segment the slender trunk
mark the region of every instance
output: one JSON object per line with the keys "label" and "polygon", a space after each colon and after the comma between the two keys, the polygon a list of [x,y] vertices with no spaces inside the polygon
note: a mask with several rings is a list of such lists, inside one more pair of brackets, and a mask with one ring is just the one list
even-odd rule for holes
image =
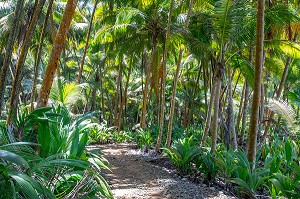
{"label": "slender trunk", "polygon": [[14,16],[12,26],[10,27],[8,40],[4,58],[1,70],[0,83],[0,114],[1,116],[4,95],[6,84],[7,76],[8,74],[7,69],[8,69],[11,58],[12,53],[13,51],[14,39],[18,28],[15,27],[18,26],[20,18],[19,17],[20,13],[23,9],[24,4],[24,0],[18,0],[16,6],[14,13]]}
{"label": "slender trunk", "polygon": [[238,117],[237,115],[236,130],[236,134],[238,137],[239,133],[239,130],[240,124],[242,117],[243,111],[242,113],[244,100],[245,93],[246,81],[245,81],[243,85],[242,94],[239,106]]}
{"label": "slender trunk", "polygon": [[[92,96],[91,105],[91,109],[89,110],[94,111],[96,107],[96,94],[97,90],[98,89],[94,88],[92,90]],[[95,83],[98,84],[99,84],[100,80],[98,70],[96,72],[95,79]]]}
{"label": "slender trunk", "polygon": [[[146,52],[143,53],[142,62],[142,66],[144,69],[146,77],[145,83],[143,91],[143,95],[142,108],[141,113],[140,126],[143,130],[146,126],[145,122],[146,123],[147,105],[147,101],[148,89],[150,77],[150,68],[149,64],[147,67],[147,59]],[[142,83],[143,85],[143,82]]]}
{"label": "slender trunk", "polygon": [[211,130],[212,132],[212,140],[211,151],[213,154],[216,150],[217,139],[218,127],[219,109],[220,96],[222,81],[222,72],[221,72],[223,65],[219,63],[218,65],[219,69],[218,70],[215,78],[214,79],[214,87],[216,88],[212,88],[215,90],[214,95],[215,93],[214,100],[214,112],[213,117]]}
{"label": "slender trunk", "polygon": [[158,152],[160,148],[161,144],[161,140],[163,131],[164,121],[165,103],[165,95],[166,77],[166,67],[168,51],[168,47],[167,42],[169,41],[170,31],[171,22],[173,9],[174,4],[174,0],[171,0],[170,5],[168,17],[167,29],[166,34],[166,40],[162,64],[162,69],[161,88],[161,93],[160,110],[159,127],[159,131],[157,141],[155,148],[155,151]]}
{"label": "slender trunk", "polygon": [[209,77],[207,72],[206,74],[207,69],[205,68],[203,68],[203,74],[204,90],[204,96],[205,104],[206,114],[207,116],[208,106],[208,101],[207,97],[208,99],[207,95],[208,87],[207,80]]}
{"label": "slender trunk", "polygon": [[126,81],[124,93],[124,97],[122,99],[121,104],[119,108],[119,112],[117,121],[118,131],[119,132],[120,132],[121,126],[121,121],[123,108],[126,102],[127,94],[129,83],[131,72],[132,65],[133,55],[132,56],[130,61],[130,65]]}
{"label": "slender trunk", "polygon": [[200,65],[201,63],[199,65],[199,70],[197,76],[196,83],[193,89],[192,95],[190,99],[191,99],[189,105],[188,120],[188,125],[189,127],[189,122],[194,118],[192,117],[194,112],[193,106],[194,108],[194,102],[195,100],[194,99],[196,94],[196,90],[197,91],[200,79],[202,67],[204,65]]}
{"label": "slender trunk", "polygon": [[114,114],[114,125],[117,126],[118,126],[117,122],[118,116],[118,106],[120,106],[122,92],[122,88],[121,84],[122,80],[122,60],[123,62],[122,58],[120,58],[119,69],[117,81],[117,87],[115,95],[115,99]]}
{"label": "slender trunk", "polygon": [[171,99],[169,121],[168,126],[168,130],[166,142],[166,148],[169,148],[171,143],[172,127],[173,118],[174,114],[175,103],[176,91],[178,81],[181,68],[181,63],[182,59],[183,49],[180,49],[178,63],[177,61],[177,66],[173,82],[172,90],[172,94]]}
{"label": "slender trunk", "polygon": [[64,43],[66,39],[71,22],[74,15],[78,0],[68,0],[66,6],[58,31],[55,38],[54,44],[45,73],[42,85],[39,96],[38,105],[38,107],[45,107],[47,104],[49,97],[50,92],[54,78],[55,73],[57,70],[58,64],[63,48]]}
{"label": "slender trunk", "polygon": [[245,91],[244,100],[243,111],[242,122],[241,133],[239,143],[242,144],[244,143],[244,137],[246,125],[246,122],[248,111],[249,100],[250,88],[249,84],[247,80],[245,80]]}
{"label": "slender trunk", "polygon": [[99,69],[100,83],[99,81],[100,85],[101,99],[101,109],[102,119],[105,120],[106,120],[105,105],[104,100],[104,96],[103,81],[103,74],[101,65],[100,65]]}
{"label": "slender trunk", "polygon": [[79,85],[81,81],[81,79],[82,73],[85,59],[88,47],[89,41],[90,36],[93,23],[93,20],[94,16],[99,0],[96,0],[92,13],[90,21],[87,35],[86,40],[85,46],[82,57],[80,66],[79,71],[77,82]]}
{"label": "slender trunk", "polygon": [[[239,142],[241,145],[244,143],[244,137],[246,125],[246,121],[248,112],[248,109],[249,100],[250,88],[249,83],[246,78],[245,81],[245,87],[244,102],[243,109],[242,114],[243,112],[242,121],[241,133],[240,137]],[[249,55],[249,59],[251,64],[254,64],[254,50],[253,45],[250,45]]]}
{"label": "slender trunk", "polygon": [[[215,91],[216,86],[214,85],[210,88],[212,89],[210,94],[210,98],[209,105],[206,118],[205,127],[201,143],[201,145],[205,145],[207,137],[208,137],[208,135],[210,128],[211,122],[212,110],[214,102],[214,97],[216,96]],[[216,83],[215,81],[214,84]]]}
{"label": "slender trunk", "polygon": [[15,75],[14,76],[14,80],[11,93],[10,100],[10,105],[9,112],[7,120],[7,125],[9,125],[11,121],[12,117],[12,114],[15,114],[17,109],[19,92],[20,92],[22,74],[23,66],[25,62],[25,61],[31,41],[34,30],[35,30],[39,15],[44,5],[46,0],[40,0],[36,7],[32,16],[31,21],[25,36],[18,61],[16,67]]}
{"label": "slender trunk", "polygon": [[36,92],[36,88],[38,72],[40,62],[42,54],[42,50],[44,39],[45,34],[47,26],[50,13],[52,8],[53,2],[53,0],[50,0],[47,11],[46,16],[44,20],[44,21],[40,38],[39,45],[37,53],[36,60],[34,68],[34,77],[33,81],[32,90],[30,98],[31,110],[32,112],[34,109],[34,104]]}
{"label": "slender trunk", "polygon": [[109,10],[112,11],[113,11],[114,7],[114,0],[110,0],[109,3]]}
{"label": "slender trunk", "polygon": [[[113,124],[113,115],[114,111],[113,113],[114,109],[114,101],[115,103],[114,98],[112,95],[111,99],[111,103],[112,102],[110,107],[110,111],[109,114],[110,112],[109,119],[109,126],[112,126]],[[108,96],[107,99],[109,99]]]}
{"label": "slender trunk", "polygon": [[227,111],[228,115],[228,135],[232,137],[232,145],[234,150],[237,150],[237,141],[235,129],[234,115],[233,108],[232,90],[232,73],[230,67],[228,69],[228,91],[227,95],[228,103],[228,107]]}
{"label": "slender trunk", "polygon": [[[171,143],[172,129],[172,125],[174,113],[175,104],[176,90],[179,76],[181,69],[181,64],[183,52],[183,48],[180,48],[176,71],[173,83],[171,100],[170,109],[169,121],[168,126],[168,130],[166,142],[166,147],[169,148]],[[189,22],[189,17],[191,13],[194,1],[195,0],[190,0],[189,9],[188,8],[187,18],[185,22],[184,29],[185,30],[187,29]],[[199,78],[199,75],[198,76]]]}
{"label": "slender trunk", "polygon": [[265,110],[264,105],[265,107],[264,102],[264,92],[265,94],[264,84],[261,84],[261,93],[260,106],[259,117],[258,126],[258,130],[257,135],[258,139],[261,137],[262,123],[264,116]]}
{"label": "slender trunk", "polygon": [[[232,94],[233,92],[233,97],[235,94],[236,88],[238,84],[241,74],[241,71],[239,71],[239,72],[236,83],[235,84],[234,88]],[[234,76],[234,75],[233,74],[233,76]]]}
{"label": "slender trunk", "polygon": [[251,165],[252,170],[255,166],[256,148],[257,138],[258,124],[259,114],[259,110],[261,94],[261,82],[262,78],[263,58],[263,52],[264,30],[264,19],[265,1],[257,1],[257,25],[256,30],[257,28],[256,37],[256,48],[255,65],[255,69],[254,80],[255,78],[253,93],[252,108],[249,127],[248,149],[247,154],[248,159]]}
{"label": "slender trunk", "polygon": [[53,7],[52,5],[50,12],[50,17],[51,15],[50,20],[51,34],[52,39],[52,43],[54,43],[57,31],[56,31],[54,23],[53,12]]}

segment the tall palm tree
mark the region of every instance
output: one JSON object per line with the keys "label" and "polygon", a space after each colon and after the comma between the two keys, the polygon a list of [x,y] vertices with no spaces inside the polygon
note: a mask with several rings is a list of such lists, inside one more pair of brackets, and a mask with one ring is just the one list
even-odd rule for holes
{"label": "tall palm tree", "polygon": [[[172,89],[172,94],[171,99],[170,110],[168,126],[168,130],[166,142],[166,147],[169,148],[170,146],[171,141],[172,129],[173,118],[175,106],[175,100],[177,85],[180,72],[181,68],[181,64],[183,53],[183,48],[181,47],[180,49],[178,61],[174,79]],[[190,14],[191,14],[194,3],[194,0],[190,0],[189,5],[187,16],[186,15],[186,20],[184,26],[184,31],[186,31],[188,27]]]}
{"label": "tall palm tree", "polygon": [[17,30],[16,25],[18,28],[19,20],[19,16],[21,11],[22,11],[24,4],[24,0],[18,0],[15,8],[14,15],[13,23],[11,24],[9,32],[9,36],[6,49],[5,55],[1,70],[0,83],[0,114],[1,116],[1,112],[3,103],[4,92],[6,84],[7,78],[7,71],[9,63],[10,62],[13,50],[13,46],[16,33]]}
{"label": "tall palm tree", "polygon": [[259,110],[261,96],[261,84],[262,78],[263,60],[263,56],[264,28],[264,19],[265,5],[265,1],[257,1],[257,12],[256,45],[255,68],[255,76],[254,74],[255,79],[253,91],[252,109],[251,114],[249,127],[249,131],[248,146],[247,156],[252,168],[253,169],[255,165],[256,149],[257,137],[258,128]]}
{"label": "tall palm tree", "polygon": [[80,65],[78,77],[77,81],[78,85],[81,81],[81,79],[83,68],[84,63],[86,54],[87,52],[89,41],[91,33],[92,26],[93,24],[93,20],[96,10],[99,0],[96,0],[92,13],[91,18],[89,24],[88,32],[86,38],[86,42],[83,53],[82,58]]}
{"label": "tall palm tree", "polygon": [[9,125],[11,121],[12,116],[13,112],[17,110],[18,98],[20,90],[21,82],[21,75],[26,58],[31,41],[33,33],[36,27],[38,19],[46,0],[40,0],[35,8],[35,9],[31,19],[30,24],[26,33],[25,38],[23,42],[19,58],[16,66],[16,70],[15,72],[13,85],[10,98],[10,103],[9,112],[7,120],[7,125]]}
{"label": "tall palm tree", "polygon": [[65,9],[59,28],[55,38],[52,51],[48,63],[43,80],[42,86],[40,92],[37,107],[45,107],[47,104],[49,98],[50,90],[51,89],[55,74],[57,70],[58,63],[62,52],[64,43],[72,20],[74,15],[78,0],[68,0]]}
{"label": "tall palm tree", "polygon": [[174,0],[171,0],[170,4],[170,8],[169,10],[167,27],[166,34],[166,41],[162,63],[162,72],[161,85],[160,102],[159,121],[159,131],[157,141],[155,148],[155,151],[158,152],[160,148],[161,144],[161,140],[163,131],[164,122],[165,102],[165,96],[166,76],[166,68],[168,52],[168,45],[167,43],[169,39],[170,35],[170,29],[172,17],[173,8],[174,4]]}

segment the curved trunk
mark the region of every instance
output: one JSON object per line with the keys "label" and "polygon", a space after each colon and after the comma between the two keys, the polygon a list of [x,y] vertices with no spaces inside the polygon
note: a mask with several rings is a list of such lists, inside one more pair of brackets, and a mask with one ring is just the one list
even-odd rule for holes
{"label": "curved trunk", "polygon": [[71,22],[74,15],[78,0],[68,0],[66,6],[60,25],[57,33],[55,39],[54,44],[45,73],[42,85],[39,96],[38,104],[38,108],[47,106],[48,101],[50,92],[54,78],[55,73],[57,70],[58,64],[63,48],[64,43],[66,39]]}
{"label": "curved trunk", "polygon": [[89,42],[89,40],[91,32],[91,27],[92,29],[94,15],[98,4],[99,0],[96,0],[92,13],[90,21],[87,35],[86,40],[84,51],[82,57],[81,63],[80,65],[79,72],[78,76],[77,83],[80,84],[81,80],[82,73],[85,59],[86,55]]}
{"label": "curved trunk", "polygon": [[256,30],[257,28],[256,37],[256,50],[255,65],[255,69],[254,80],[255,78],[253,93],[252,109],[251,114],[249,128],[248,148],[247,155],[248,159],[251,165],[251,169],[253,169],[255,165],[256,149],[257,137],[258,125],[259,113],[259,109],[261,96],[261,82],[262,78],[263,58],[263,52],[264,30],[264,19],[265,1],[257,1],[257,25]]}
{"label": "curved trunk", "polygon": [[34,77],[33,81],[32,90],[30,98],[31,110],[32,112],[34,109],[34,100],[36,93],[36,86],[37,82],[38,70],[41,58],[42,52],[42,50],[44,39],[45,34],[47,26],[50,13],[52,8],[53,2],[53,0],[50,0],[47,11],[46,16],[44,20],[44,21],[40,38],[39,45],[37,53],[36,60],[34,68]]}
{"label": "curved trunk", "polygon": [[20,53],[20,54],[16,67],[12,89],[10,99],[10,105],[9,112],[7,120],[7,125],[11,122],[12,114],[15,114],[17,109],[19,94],[20,89],[21,85],[21,75],[25,61],[31,41],[34,30],[35,30],[38,19],[40,12],[41,12],[46,0],[40,0],[37,5],[32,16],[30,24],[26,33]]}
{"label": "curved trunk", "polygon": [[[161,88],[161,96],[160,107],[159,126],[159,131],[157,141],[155,148],[155,151],[158,152],[160,148],[163,129],[164,123],[165,102],[165,95],[166,77],[166,67],[168,51],[168,46],[169,45],[165,44],[164,54],[163,56],[162,65],[162,69]],[[167,29],[166,34],[166,43],[168,42],[170,34],[170,30],[172,15],[174,3],[174,0],[171,0],[170,5],[168,17]]]}
{"label": "curved trunk", "polygon": [[7,76],[8,75],[7,70],[9,66],[9,62],[10,62],[13,49],[14,41],[14,37],[17,31],[16,25],[17,27],[18,25],[19,17],[20,13],[23,9],[24,4],[24,0],[18,0],[14,13],[13,24],[15,24],[10,27],[9,34],[5,55],[2,66],[1,70],[0,83],[0,116],[1,114],[3,102],[4,93],[6,84]]}

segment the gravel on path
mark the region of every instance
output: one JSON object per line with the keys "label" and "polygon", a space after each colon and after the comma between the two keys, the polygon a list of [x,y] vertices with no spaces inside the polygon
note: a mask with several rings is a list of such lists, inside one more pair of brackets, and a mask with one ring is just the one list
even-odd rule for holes
{"label": "gravel on path", "polygon": [[143,153],[135,149],[136,147],[132,144],[105,144],[107,145],[90,146],[93,148],[99,148],[104,153],[104,157],[108,160],[111,165],[111,172],[107,170],[103,171],[103,176],[111,187],[114,198],[119,199],[202,199],[206,198],[211,199],[233,199],[233,196],[229,196],[221,190],[215,187],[209,187],[189,181],[187,178],[176,175],[176,171],[173,169],[168,169],[159,165],[155,164],[151,160],[155,159],[155,155],[150,153],[145,156]]}

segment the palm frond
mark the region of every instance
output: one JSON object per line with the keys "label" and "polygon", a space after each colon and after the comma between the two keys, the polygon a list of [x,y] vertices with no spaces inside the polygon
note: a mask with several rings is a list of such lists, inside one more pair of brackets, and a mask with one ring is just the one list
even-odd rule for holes
{"label": "palm frond", "polygon": [[270,99],[268,104],[268,108],[273,111],[280,115],[286,120],[289,127],[292,127],[295,122],[296,122],[295,118],[296,116],[295,112],[291,106],[286,102],[285,101],[281,101],[273,99]]}

